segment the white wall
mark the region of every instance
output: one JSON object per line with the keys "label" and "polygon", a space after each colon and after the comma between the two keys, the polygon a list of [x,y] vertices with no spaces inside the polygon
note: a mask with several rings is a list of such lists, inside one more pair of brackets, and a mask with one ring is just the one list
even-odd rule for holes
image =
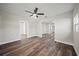
{"label": "white wall", "polygon": [[42,34],[48,33],[48,23],[42,23]]}
{"label": "white wall", "polygon": [[[74,43],[74,47],[77,54],[78,56],[79,54],[79,32],[74,31],[74,26],[73,27],[73,37],[74,41],[73,39]],[[79,4],[76,4],[75,8],[73,12],[73,21],[75,16],[78,12],[78,17],[79,15]],[[72,24],[74,25],[74,23]]]}
{"label": "white wall", "polygon": [[19,22],[20,18],[18,18],[18,17],[13,15],[9,13],[3,12],[1,11],[0,15],[1,17],[2,23],[1,27],[2,25],[2,39],[0,39],[0,44],[2,44],[13,41],[19,40],[19,35],[20,37],[19,32],[20,32],[19,27]]}
{"label": "white wall", "polygon": [[56,16],[54,19],[55,23],[55,41],[57,41],[67,44],[71,44],[72,45],[73,44],[72,37],[72,10],[71,12],[67,12],[59,15],[60,16]]}
{"label": "white wall", "polygon": [[0,43],[2,40],[2,24],[1,15],[0,18]]}

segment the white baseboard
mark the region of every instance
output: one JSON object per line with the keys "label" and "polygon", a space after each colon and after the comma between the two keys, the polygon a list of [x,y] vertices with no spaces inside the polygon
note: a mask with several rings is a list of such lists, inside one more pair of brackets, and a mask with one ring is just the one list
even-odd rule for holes
{"label": "white baseboard", "polygon": [[73,43],[66,42],[58,40],[55,40],[55,41],[66,44],[74,46],[73,45]]}
{"label": "white baseboard", "polygon": [[77,55],[79,56],[79,54],[75,46],[73,44],[73,47]]}
{"label": "white baseboard", "polygon": [[71,45],[72,45],[77,55],[79,56],[79,54],[76,48],[73,43],[65,42],[57,40],[55,40],[55,41],[66,44]]}
{"label": "white baseboard", "polygon": [[17,40],[13,40],[4,42],[0,42],[0,45],[12,42],[20,40],[21,39],[15,39]]}

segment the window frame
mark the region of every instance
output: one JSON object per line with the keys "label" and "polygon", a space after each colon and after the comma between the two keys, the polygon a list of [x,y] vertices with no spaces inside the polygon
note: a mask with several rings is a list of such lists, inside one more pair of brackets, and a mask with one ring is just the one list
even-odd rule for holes
{"label": "window frame", "polygon": [[74,18],[74,31],[79,32],[79,14],[77,13]]}

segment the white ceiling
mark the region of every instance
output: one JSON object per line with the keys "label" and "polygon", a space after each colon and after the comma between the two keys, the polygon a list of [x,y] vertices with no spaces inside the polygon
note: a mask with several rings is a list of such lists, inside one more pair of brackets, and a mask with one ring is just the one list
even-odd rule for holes
{"label": "white ceiling", "polygon": [[[22,15],[22,17],[27,16],[31,15],[30,14],[24,11],[26,10],[33,11],[35,8],[36,7],[40,8],[38,10],[38,12],[42,12],[45,13],[46,16],[51,17],[55,15],[61,14],[62,13],[67,12],[73,9],[74,8],[74,4],[72,3],[1,3],[0,6],[0,10],[1,10],[12,13],[13,14],[15,14],[21,17]],[[39,17],[40,17],[40,16],[39,15]]]}

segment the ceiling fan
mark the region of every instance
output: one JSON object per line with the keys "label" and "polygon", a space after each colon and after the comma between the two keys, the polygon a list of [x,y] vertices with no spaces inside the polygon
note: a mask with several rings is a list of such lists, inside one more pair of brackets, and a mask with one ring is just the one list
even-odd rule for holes
{"label": "ceiling fan", "polygon": [[26,10],[24,11],[29,13],[33,14],[29,16],[36,16],[34,17],[38,18],[38,15],[44,15],[44,13],[38,13],[38,8],[35,8],[34,11],[35,12],[33,12]]}

